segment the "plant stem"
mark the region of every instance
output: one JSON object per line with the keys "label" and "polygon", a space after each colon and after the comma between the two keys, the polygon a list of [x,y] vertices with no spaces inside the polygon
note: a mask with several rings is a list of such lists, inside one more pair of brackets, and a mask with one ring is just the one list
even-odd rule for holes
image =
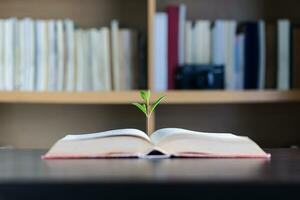
{"label": "plant stem", "polygon": [[146,117],[146,132],[149,137],[150,135],[150,116]]}

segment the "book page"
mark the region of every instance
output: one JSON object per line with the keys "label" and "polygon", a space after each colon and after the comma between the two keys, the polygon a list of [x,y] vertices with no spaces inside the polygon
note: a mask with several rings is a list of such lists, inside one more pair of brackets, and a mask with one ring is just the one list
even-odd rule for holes
{"label": "book page", "polygon": [[167,153],[179,157],[261,157],[265,158],[269,157],[257,144],[247,137],[232,135],[234,134],[218,133],[206,133],[186,130],[184,129],[173,129],[168,128],[166,129],[161,129],[154,133],[151,137],[152,142],[156,145],[157,148],[163,149]]}
{"label": "book page", "polygon": [[166,139],[167,137],[171,136],[184,134],[184,135],[188,134],[189,135],[209,135],[210,137],[223,138],[232,138],[239,137],[229,133],[213,133],[201,132],[193,131],[185,129],[177,128],[163,128],[165,129],[160,129],[154,132],[150,137],[151,140],[153,144],[157,144],[161,141]]}
{"label": "book page", "polygon": [[137,129],[115,129],[117,130],[112,130],[103,132],[84,134],[72,135],[68,135],[61,139],[61,140],[65,141],[78,140],[84,140],[108,137],[123,136],[130,136],[142,138],[150,142],[150,138],[143,132]]}
{"label": "book page", "polygon": [[148,141],[143,138],[139,137],[126,136],[122,136],[112,137],[106,137],[89,139],[79,140],[60,140],[56,142],[43,158],[48,159],[71,158],[94,158],[117,157],[145,157],[147,153],[153,149],[153,145]]}

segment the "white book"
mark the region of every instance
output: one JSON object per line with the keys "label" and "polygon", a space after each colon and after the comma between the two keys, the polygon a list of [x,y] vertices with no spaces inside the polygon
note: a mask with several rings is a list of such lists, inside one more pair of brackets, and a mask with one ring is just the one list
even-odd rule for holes
{"label": "white book", "polygon": [[84,81],[84,59],[83,40],[83,31],[79,29],[75,31],[75,35],[76,51],[76,60],[77,66],[76,81],[77,79],[76,86],[76,90],[80,92],[85,90],[84,89],[83,83]]}
{"label": "white book", "polygon": [[48,56],[49,60],[48,83],[48,90],[51,91],[56,91],[58,88],[58,59],[57,52],[58,54],[57,43],[57,36],[56,23],[54,20],[51,20],[47,21],[47,23],[48,29],[47,27],[48,34]]}
{"label": "white book", "polygon": [[184,62],[187,64],[192,64],[192,50],[193,52],[192,47],[193,47],[192,42],[192,22],[190,21],[186,21],[185,26],[185,48],[184,46],[185,50],[185,58]]}
{"label": "white book", "polygon": [[70,20],[64,20],[64,25],[66,38],[65,42],[66,46],[65,48],[66,48],[66,72],[65,76],[66,78],[65,82],[66,90],[70,92],[75,90],[76,75],[75,56],[75,33],[74,22]]}
{"label": "white book", "polygon": [[289,20],[279,20],[278,23],[278,63],[277,84],[277,88],[280,90],[286,90],[290,89],[290,31],[291,27],[290,22]]}
{"label": "white book", "polygon": [[233,78],[235,62],[235,40],[236,34],[237,22],[233,21],[226,21],[225,24],[225,33],[226,37],[225,50],[225,88],[229,90],[233,90],[234,88],[234,83]]}
{"label": "white book", "polygon": [[155,14],[155,23],[154,44],[154,86],[156,91],[166,91],[168,88],[168,58],[168,17],[166,13],[160,12]]}
{"label": "white book", "polygon": [[108,91],[112,90],[111,73],[111,58],[110,39],[110,32],[108,28],[107,27],[103,27],[100,31],[101,35],[100,40],[100,50],[102,50],[101,57],[101,67],[100,72],[101,78],[102,83],[103,81],[103,90]]}
{"label": "white book", "polygon": [[16,19],[14,18],[9,19],[5,20],[4,25],[4,45],[5,49],[4,56],[4,65],[5,71],[4,80],[4,84],[5,90],[12,91],[14,88],[14,67],[15,63],[14,54],[15,53],[14,50],[15,45],[14,42],[15,33]]}
{"label": "white book", "polygon": [[127,90],[136,89],[137,87],[137,55],[137,34],[135,31],[127,29],[121,29],[119,32],[119,44],[120,50],[119,54],[120,58],[120,89],[123,90]]}
{"label": "white book", "polygon": [[210,51],[211,45],[211,37],[210,22],[206,20],[199,20],[197,21],[196,21],[194,29],[194,47],[193,51],[195,51],[194,55],[193,62],[199,64],[209,64],[211,61],[211,49]]}
{"label": "white book", "polygon": [[249,138],[228,133],[210,133],[194,131],[177,128],[164,128],[156,131],[149,136],[145,133],[136,129],[119,129],[102,132],[76,135],[68,135],[57,141],[43,157],[43,159],[64,159],[85,158],[89,159],[94,158],[118,158],[122,157],[149,158],[153,158],[152,152],[161,152],[158,157],[165,158],[171,157],[204,158],[255,158],[268,159],[271,155],[265,152],[253,141]]}
{"label": "white book", "polygon": [[24,19],[25,33],[25,49],[26,49],[24,53],[25,58],[24,59],[26,69],[25,74],[25,84],[24,89],[28,91],[33,91],[35,88],[35,70],[36,72],[35,63],[35,27],[34,22],[32,19],[26,18]]}
{"label": "white book", "polygon": [[37,20],[36,23],[36,72],[36,87],[37,91],[45,91],[47,90],[48,82],[48,63],[47,42],[47,22],[44,20]]}
{"label": "white book", "polygon": [[4,34],[4,22],[5,24],[4,20],[0,19],[0,91],[5,90],[4,79],[5,74],[3,73],[5,73],[4,69],[5,71],[4,64],[4,48],[5,50],[4,41],[5,41]]}
{"label": "white book", "polygon": [[13,43],[14,43],[13,50],[14,51],[13,54],[14,63],[13,70],[13,90],[17,91],[20,90],[21,75],[20,56],[21,52],[20,49],[20,21],[16,20],[14,26]]}
{"label": "white book", "polygon": [[57,22],[56,20],[56,29],[57,55],[57,90],[59,91],[63,91],[65,88],[64,82],[65,76],[65,54],[64,49],[65,51],[64,42],[64,33],[63,22],[62,20],[58,20]]}
{"label": "white book", "polygon": [[120,66],[119,45],[119,25],[117,20],[113,20],[111,23],[111,32],[112,56],[112,64],[113,80],[113,84],[114,90],[120,90]]}
{"label": "white book", "polygon": [[178,30],[179,35],[178,40],[179,38],[178,45],[179,45],[178,52],[178,63],[179,65],[183,65],[184,64],[185,56],[185,29],[186,15],[187,9],[185,4],[181,3],[179,6],[179,27],[178,25],[179,31]]}
{"label": "white book", "polygon": [[84,54],[85,55],[84,58],[85,59],[84,64],[85,62],[84,71],[84,77],[85,75],[84,82],[84,91],[92,91],[93,89],[93,85],[92,68],[92,42],[91,35],[89,30],[85,30],[84,33]]}
{"label": "white book", "polygon": [[211,51],[212,57],[212,63],[215,65],[225,65],[225,60],[226,42],[225,21],[223,20],[216,20],[212,29],[212,47]]}
{"label": "white book", "polygon": [[244,55],[245,51],[245,34],[241,33],[242,34],[237,35],[236,40],[235,53],[235,64],[233,78],[234,84],[233,82],[234,88],[234,89],[239,90],[245,89],[244,88],[244,75],[245,59]]}
{"label": "white book", "polygon": [[91,58],[92,76],[92,89],[95,91],[100,91],[104,88],[103,87],[101,80],[100,63],[100,56],[101,54],[100,49],[99,47],[101,46],[100,41],[101,43],[100,38],[101,36],[98,30],[96,29],[92,29],[89,31],[91,43]]}
{"label": "white book", "polygon": [[18,90],[22,90],[22,91],[26,90],[26,84],[27,80],[26,73],[27,69],[26,62],[26,53],[27,49],[26,44],[27,37],[26,32],[26,27],[25,20],[20,20],[18,21],[17,22],[17,36],[18,38],[16,42],[16,43],[18,43],[17,57],[20,59],[16,59],[15,78],[15,89]]}
{"label": "white book", "polygon": [[262,20],[261,19],[258,23],[259,35],[259,68],[258,87],[259,89],[263,89],[265,88],[266,66],[266,39],[265,26],[265,22]]}
{"label": "white book", "polygon": [[78,33],[79,38],[77,46],[77,52],[78,62],[77,60],[78,68],[77,78],[78,82],[78,91],[82,92],[85,91],[91,91],[92,89],[92,85],[91,56],[89,48],[91,43],[90,39],[90,35],[88,31],[84,30],[78,30],[79,35]]}

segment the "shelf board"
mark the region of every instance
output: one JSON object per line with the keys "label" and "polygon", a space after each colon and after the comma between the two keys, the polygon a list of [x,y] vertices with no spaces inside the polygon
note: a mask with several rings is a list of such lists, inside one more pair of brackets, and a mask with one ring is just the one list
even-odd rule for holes
{"label": "shelf board", "polygon": [[112,91],[110,92],[82,92],[78,93],[78,92],[74,93],[68,92],[0,92],[0,103],[34,103],[55,104],[128,104],[136,101],[140,101],[139,95],[139,91],[122,91],[118,92]]}
{"label": "shelf board", "polygon": [[171,91],[154,94],[157,96],[161,95],[165,95],[168,97],[164,101],[164,103],[171,104],[210,104],[241,103],[265,103],[288,102],[300,102],[300,90],[290,91],[264,90],[265,91],[252,90],[247,91]]}
{"label": "shelf board", "polygon": [[[300,102],[300,91],[282,91],[269,90],[265,91],[178,91],[156,92],[152,94],[153,98],[151,99],[155,99],[162,95],[166,96],[165,100],[161,103],[166,104],[216,104],[239,103],[261,103]],[[140,102],[139,91],[112,91],[110,92],[85,92],[79,93],[57,92],[0,92],[0,103],[26,103],[49,104],[129,104],[133,102]]]}

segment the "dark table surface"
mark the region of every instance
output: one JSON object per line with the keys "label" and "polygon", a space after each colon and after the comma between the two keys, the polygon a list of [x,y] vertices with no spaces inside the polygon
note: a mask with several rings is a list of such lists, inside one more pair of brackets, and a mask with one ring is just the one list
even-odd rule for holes
{"label": "dark table surface", "polygon": [[10,199],[27,197],[41,199],[65,198],[80,199],[87,197],[118,197],[131,199],[144,197],[155,198],[165,198],[169,197],[180,199],[190,197],[203,197],[213,199],[222,198],[237,199],[258,198],[289,198],[300,193],[300,149],[265,149],[273,155],[270,160],[260,159],[158,159],[150,160],[136,159],[58,160],[42,160],[40,156],[46,152],[42,150],[0,150],[0,199]]}

